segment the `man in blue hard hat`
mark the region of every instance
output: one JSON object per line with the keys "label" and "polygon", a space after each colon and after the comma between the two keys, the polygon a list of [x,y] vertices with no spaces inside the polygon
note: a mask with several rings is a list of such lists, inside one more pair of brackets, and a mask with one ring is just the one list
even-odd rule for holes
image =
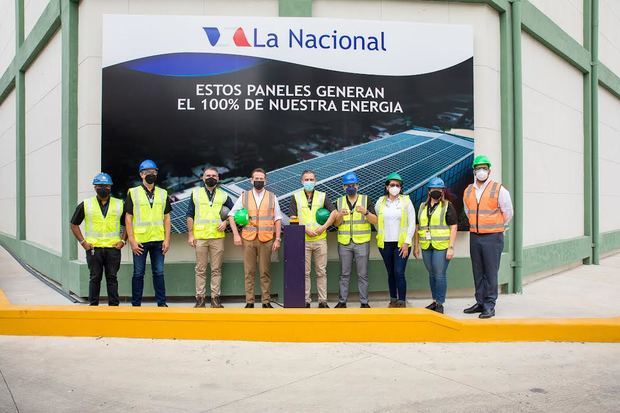
{"label": "man in blue hard hat", "polygon": [[[92,181],[96,195],[86,199],[78,205],[71,219],[71,230],[75,237],[86,252],[86,259],[90,274],[89,279],[89,305],[94,306],[99,305],[100,288],[103,275],[105,271],[108,300],[109,306],[119,306],[117,273],[120,267],[121,251],[128,236],[120,227],[124,226],[123,201],[110,196],[112,183],[112,178],[106,173],[98,173]],[[79,226],[84,222],[84,235]]]}
{"label": "man in blue hard hat", "polygon": [[133,254],[134,267],[132,281],[132,306],[141,306],[147,253],[150,255],[155,295],[158,307],[167,307],[164,278],[164,256],[169,251],[171,230],[170,215],[171,207],[167,191],[154,185],[158,174],[158,168],[153,160],[144,160],[139,167],[139,173],[142,180],[142,184],[128,190],[125,206],[125,219],[128,238]]}
{"label": "man in blue hard hat", "polygon": [[349,284],[353,261],[355,261],[358,279],[358,287],[360,304],[360,308],[370,308],[368,301],[368,265],[371,235],[371,223],[376,223],[376,217],[373,204],[366,195],[358,194],[359,182],[357,175],[353,172],[347,172],[343,177],[342,182],[346,194],[337,200],[337,214],[334,224],[338,229],[338,251],[340,259],[341,270],[339,286],[339,301],[335,308],[346,308],[349,291]]}

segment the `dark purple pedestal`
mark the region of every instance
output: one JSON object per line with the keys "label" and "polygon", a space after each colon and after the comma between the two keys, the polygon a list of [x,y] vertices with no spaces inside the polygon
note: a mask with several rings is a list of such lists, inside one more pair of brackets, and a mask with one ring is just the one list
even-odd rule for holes
{"label": "dark purple pedestal", "polygon": [[284,261],[284,274],[283,278],[284,286],[284,308],[305,308],[305,226],[301,225],[286,225],[283,230],[284,232],[284,243],[283,247]]}

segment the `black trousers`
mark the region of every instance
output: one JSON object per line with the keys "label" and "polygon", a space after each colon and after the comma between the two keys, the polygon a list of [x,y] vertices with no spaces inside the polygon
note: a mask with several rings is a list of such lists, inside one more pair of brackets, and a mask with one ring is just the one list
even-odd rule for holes
{"label": "black trousers", "polygon": [[482,234],[470,233],[470,253],[475,286],[475,294],[476,302],[485,309],[490,310],[494,310],[498,294],[498,273],[500,265],[500,260],[504,245],[504,233],[496,233]]}
{"label": "black trousers", "polygon": [[121,251],[115,248],[96,248],[86,252],[86,259],[90,273],[89,284],[89,305],[94,306],[99,305],[100,288],[103,275],[105,270],[106,283],[108,295],[108,304],[111,306],[119,306],[118,283],[117,274],[120,267],[121,255]]}

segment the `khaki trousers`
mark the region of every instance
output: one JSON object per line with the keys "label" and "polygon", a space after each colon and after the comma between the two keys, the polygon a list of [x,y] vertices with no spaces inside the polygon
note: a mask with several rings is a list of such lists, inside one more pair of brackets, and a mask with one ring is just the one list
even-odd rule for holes
{"label": "khaki trousers", "polygon": [[314,257],[314,267],[316,275],[316,279],[319,302],[327,302],[327,276],[326,272],[327,260],[327,239],[310,242],[306,241],[305,246],[305,299],[306,303],[311,303],[311,280],[310,278],[312,257]]}
{"label": "khaki trousers", "polygon": [[260,272],[260,281],[262,296],[262,303],[266,304],[270,302],[270,269],[273,240],[266,242],[261,242],[257,238],[251,241],[243,239],[244,253],[245,292],[247,303],[254,303],[255,299],[254,290],[257,265],[257,258]]}
{"label": "khaki trousers", "polygon": [[221,292],[221,273],[222,261],[224,250],[224,238],[218,238],[216,239],[196,240],[195,252],[196,254],[195,280],[196,280],[196,297],[205,297],[206,293],[206,271],[208,262],[210,261],[211,267],[211,297],[219,297]]}

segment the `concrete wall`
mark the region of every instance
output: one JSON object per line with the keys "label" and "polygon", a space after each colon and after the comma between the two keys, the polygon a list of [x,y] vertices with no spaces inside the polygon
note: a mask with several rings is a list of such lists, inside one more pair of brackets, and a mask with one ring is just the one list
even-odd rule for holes
{"label": "concrete wall", "polygon": [[617,181],[620,176],[620,100],[605,89],[599,86],[599,125],[600,179],[600,224],[601,232],[620,230],[620,215],[618,211],[620,204],[620,186]]}
{"label": "concrete wall", "polygon": [[608,67],[615,73],[620,75],[620,1],[616,0],[599,0],[599,5],[600,9],[599,16],[599,60]]}
{"label": "concrete wall", "polygon": [[37,243],[59,253],[61,252],[61,118],[62,111],[61,98],[61,54],[62,44],[60,31],[52,39],[25,73],[25,99],[26,113],[25,117],[26,143],[25,147],[26,157],[26,237],[29,241]]}
{"label": "concrete wall", "polygon": [[583,159],[584,155],[583,124],[583,78],[581,73],[527,34],[522,34],[523,83],[524,197],[524,245],[531,245],[580,236],[584,234],[584,186]]}
{"label": "concrete wall", "polygon": [[530,0],[530,3],[546,15],[558,25],[563,30],[581,44],[583,43],[583,0]]}
{"label": "concrete wall", "polygon": [[49,2],[49,0],[24,0],[24,34],[25,38],[26,38],[34,26]]}
{"label": "concrete wall", "polygon": [[15,0],[0,0],[0,9],[4,15],[0,21],[0,76],[2,75],[12,60],[15,53],[15,45],[16,41],[15,36]]}
{"label": "concrete wall", "polygon": [[0,231],[12,235],[16,235],[16,131],[15,127],[16,123],[16,111],[15,92],[13,91],[0,106],[0,212]]}

